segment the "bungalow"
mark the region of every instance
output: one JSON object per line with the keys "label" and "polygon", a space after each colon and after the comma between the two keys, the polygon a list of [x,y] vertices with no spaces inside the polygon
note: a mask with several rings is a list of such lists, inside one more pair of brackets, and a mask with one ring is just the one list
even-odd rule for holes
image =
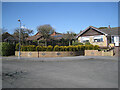
{"label": "bungalow", "polygon": [[2,42],[6,42],[15,44],[16,43],[18,42],[19,38],[16,37],[12,35],[7,32],[6,32],[2,34]]}
{"label": "bungalow", "polygon": [[[33,41],[34,40],[39,41],[44,40],[43,35],[42,37],[42,33],[41,35],[38,31],[35,35],[31,36],[26,39],[28,41]],[[54,33],[50,35],[52,39],[53,37],[56,41],[57,38],[57,40],[62,39],[63,35],[60,33],[54,32]]]}
{"label": "bungalow", "polygon": [[79,33],[76,37],[78,40],[78,42],[85,43],[85,42],[89,42],[94,45],[99,45],[101,47],[107,47],[111,45],[112,46],[119,46],[120,40],[120,35],[118,31],[119,27],[113,28],[112,29],[109,25],[109,27],[105,29],[99,29],[95,27],[91,26],[89,26],[89,27]]}
{"label": "bungalow", "polygon": [[[68,41],[68,36],[69,35],[56,32],[53,32],[50,36],[50,37],[47,41],[49,42],[48,45],[68,45],[69,44]],[[30,42],[34,41],[34,40],[38,42],[38,45],[40,41],[44,41],[44,39],[42,35],[38,32],[36,34],[27,38],[26,40]],[[77,38],[73,37],[74,38],[70,37],[71,38],[72,38],[70,42],[71,45],[73,39],[74,40]]]}

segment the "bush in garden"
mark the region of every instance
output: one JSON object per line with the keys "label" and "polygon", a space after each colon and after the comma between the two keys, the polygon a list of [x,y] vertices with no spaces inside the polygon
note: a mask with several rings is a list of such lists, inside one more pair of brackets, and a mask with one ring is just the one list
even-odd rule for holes
{"label": "bush in garden", "polygon": [[21,46],[22,50],[23,51],[27,51],[27,47],[29,46]]}
{"label": "bush in garden", "polygon": [[78,45],[78,51],[80,51],[83,50],[81,51],[85,50],[85,45]]}
{"label": "bush in garden", "polygon": [[15,49],[17,51],[19,51],[19,43],[17,43]]}
{"label": "bush in garden", "polygon": [[53,50],[55,51],[59,51],[59,47],[60,46],[56,45]]}
{"label": "bush in garden", "polygon": [[78,45],[78,51],[81,51],[81,45]]}
{"label": "bush in garden", "polygon": [[86,42],[85,45],[91,45],[91,43],[90,42]]}
{"label": "bush in garden", "polygon": [[2,56],[2,42],[0,42],[0,56]]}
{"label": "bush in garden", "polygon": [[47,47],[46,46],[42,46],[42,51],[46,51]]}
{"label": "bush in garden", "polygon": [[93,45],[89,45],[89,50],[94,50],[94,46]]}
{"label": "bush in garden", "polygon": [[45,43],[40,43],[37,45],[41,46],[45,46]]}
{"label": "bush in garden", "polygon": [[42,51],[42,46],[37,46],[36,49],[36,51]]}
{"label": "bush in garden", "polygon": [[8,55],[15,55],[15,44],[9,44],[9,48],[10,54]]}
{"label": "bush in garden", "polygon": [[3,42],[2,45],[2,51],[1,55],[4,56],[16,55],[15,54],[15,45],[14,44],[10,44],[6,42]]}
{"label": "bush in garden", "polygon": [[60,51],[64,51],[64,46],[60,46],[59,49]]}
{"label": "bush in garden", "polygon": [[28,45],[27,47],[27,51],[35,51],[36,50],[36,46],[34,45]]}
{"label": "bush in garden", "polygon": [[66,46],[68,47],[68,51],[72,51],[73,47],[74,46]]}
{"label": "bush in garden", "polygon": [[89,50],[89,45],[85,45],[85,50]]}
{"label": "bush in garden", "polygon": [[98,44],[97,46],[96,44],[94,47],[94,50],[98,50],[99,48]]}
{"label": "bush in garden", "polygon": [[78,42],[74,42],[71,44],[75,46],[76,45],[83,45],[83,43]]}
{"label": "bush in garden", "polygon": [[[24,46],[22,44],[20,47],[20,51],[23,51]],[[19,50],[18,49],[18,51],[19,51]]]}
{"label": "bush in garden", "polygon": [[53,46],[49,45],[48,47],[47,45],[47,50],[45,51],[52,51],[53,50]]}
{"label": "bush in garden", "polygon": [[79,51],[78,46],[79,45],[75,46],[75,51]]}
{"label": "bush in garden", "polygon": [[67,46],[64,46],[64,51],[69,51]]}
{"label": "bush in garden", "polygon": [[[56,45],[53,49],[53,46],[50,45],[46,47],[47,46],[39,46],[31,45],[25,46],[21,45],[21,51],[77,51],[90,50],[98,50],[99,48],[99,46],[98,45],[92,46],[94,45],[84,45],[70,46],[60,46]],[[16,50],[19,50],[19,44],[16,45]]]}

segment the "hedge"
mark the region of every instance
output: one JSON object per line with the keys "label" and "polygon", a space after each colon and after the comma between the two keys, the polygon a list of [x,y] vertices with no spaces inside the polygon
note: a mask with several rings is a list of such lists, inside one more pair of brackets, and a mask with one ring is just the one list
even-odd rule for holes
{"label": "hedge", "polygon": [[[0,52],[1,57],[2,56],[6,56],[15,55],[15,45],[14,44],[10,44],[6,42],[2,42],[1,44],[0,42],[0,51],[1,51],[3,52]],[[1,50],[1,49],[2,49],[3,50]]]}
{"label": "hedge", "polygon": [[77,42],[73,42],[72,45],[76,46],[77,45],[83,45],[83,43]]}
{"label": "hedge", "polygon": [[[33,45],[30,45],[26,46],[21,46],[21,51],[77,51],[90,50],[98,50],[99,48],[99,46],[97,45],[83,45],[69,46],[57,46],[59,45],[54,46],[54,47],[50,45],[46,47],[47,46],[37,46]],[[15,49],[18,50],[18,48]],[[17,44],[16,47],[18,46]]]}

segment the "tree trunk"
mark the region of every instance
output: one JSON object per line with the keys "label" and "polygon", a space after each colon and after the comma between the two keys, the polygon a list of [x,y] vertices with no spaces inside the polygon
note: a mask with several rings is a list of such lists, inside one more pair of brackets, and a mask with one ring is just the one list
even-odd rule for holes
{"label": "tree trunk", "polygon": [[38,41],[38,46],[39,44],[39,39]]}
{"label": "tree trunk", "polygon": [[47,46],[47,40],[45,40],[45,46]]}

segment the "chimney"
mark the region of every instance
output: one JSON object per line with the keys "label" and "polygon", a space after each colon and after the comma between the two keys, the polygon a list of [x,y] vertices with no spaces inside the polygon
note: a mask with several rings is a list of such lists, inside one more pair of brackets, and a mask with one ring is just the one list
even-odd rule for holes
{"label": "chimney", "polygon": [[111,29],[110,25],[108,25],[108,29]]}

